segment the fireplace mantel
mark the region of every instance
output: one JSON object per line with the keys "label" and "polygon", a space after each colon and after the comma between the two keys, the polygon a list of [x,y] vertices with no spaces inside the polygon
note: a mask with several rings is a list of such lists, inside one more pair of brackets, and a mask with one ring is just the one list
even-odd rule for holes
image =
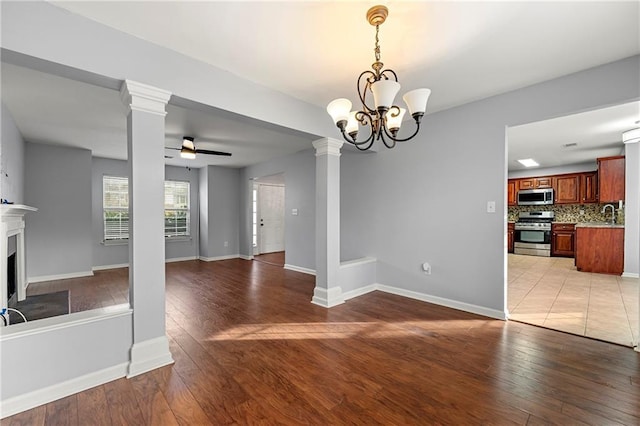
{"label": "fireplace mantel", "polygon": [[38,210],[37,208],[25,205],[17,204],[0,204],[0,217],[11,216],[13,217],[18,216],[22,216],[29,212],[34,212]]}
{"label": "fireplace mantel", "polygon": [[26,281],[25,243],[24,232],[25,227],[24,214],[31,212],[36,212],[38,209],[34,207],[18,204],[0,204],[0,307],[3,308],[7,307],[8,301],[7,265],[8,257],[8,245],[10,237],[16,236],[16,287],[18,300],[24,300],[26,296],[26,287],[28,283]]}

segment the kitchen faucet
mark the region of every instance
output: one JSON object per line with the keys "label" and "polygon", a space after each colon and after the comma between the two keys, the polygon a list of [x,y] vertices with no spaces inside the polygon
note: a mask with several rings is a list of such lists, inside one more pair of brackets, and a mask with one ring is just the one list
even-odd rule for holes
{"label": "kitchen faucet", "polygon": [[616,219],[615,216],[615,207],[611,204],[607,204],[602,208],[601,213],[605,214],[606,212],[607,207],[611,207],[611,213],[612,211],[611,220],[611,224],[615,224]]}

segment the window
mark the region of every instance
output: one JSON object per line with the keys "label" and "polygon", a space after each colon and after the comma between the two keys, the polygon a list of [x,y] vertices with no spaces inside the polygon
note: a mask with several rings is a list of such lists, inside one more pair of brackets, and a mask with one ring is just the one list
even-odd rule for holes
{"label": "window", "polygon": [[103,176],[103,208],[104,230],[104,241],[128,239],[129,230],[128,193],[128,179],[120,177]]}
{"label": "window", "polygon": [[[128,191],[128,178],[122,177],[103,176],[103,201],[104,241],[124,240],[128,239],[129,232]],[[165,207],[164,216],[164,234],[166,238],[185,237],[190,236],[190,182],[174,181],[164,181],[164,188]]]}
{"label": "window", "polygon": [[190,220],[189,207],[189,182],[175,181],[164,181],[165,214],[164,225],[165,237],[189,236]]}

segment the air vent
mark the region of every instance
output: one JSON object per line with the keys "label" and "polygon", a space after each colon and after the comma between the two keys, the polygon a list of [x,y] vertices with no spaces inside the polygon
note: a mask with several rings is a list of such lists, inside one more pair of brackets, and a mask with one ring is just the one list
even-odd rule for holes
{"label": "air vent", "polygon": [[566,143],[568,144],[563,144],[562,147],[565,148],[569,148],[576,147],[577,145],[577,143]]}

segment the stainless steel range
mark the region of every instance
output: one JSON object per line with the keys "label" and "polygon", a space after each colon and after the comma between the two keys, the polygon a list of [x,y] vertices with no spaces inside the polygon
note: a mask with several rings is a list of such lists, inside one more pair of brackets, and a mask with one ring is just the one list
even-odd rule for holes
{"label": "stainless steel range", "polygon": [[551,224],[555,216],[553,211],[532,211],[519,213],[519,218],[514,227],[515,232],[514,239],[514,253],[519,254],[549,257],[551,252]]}

